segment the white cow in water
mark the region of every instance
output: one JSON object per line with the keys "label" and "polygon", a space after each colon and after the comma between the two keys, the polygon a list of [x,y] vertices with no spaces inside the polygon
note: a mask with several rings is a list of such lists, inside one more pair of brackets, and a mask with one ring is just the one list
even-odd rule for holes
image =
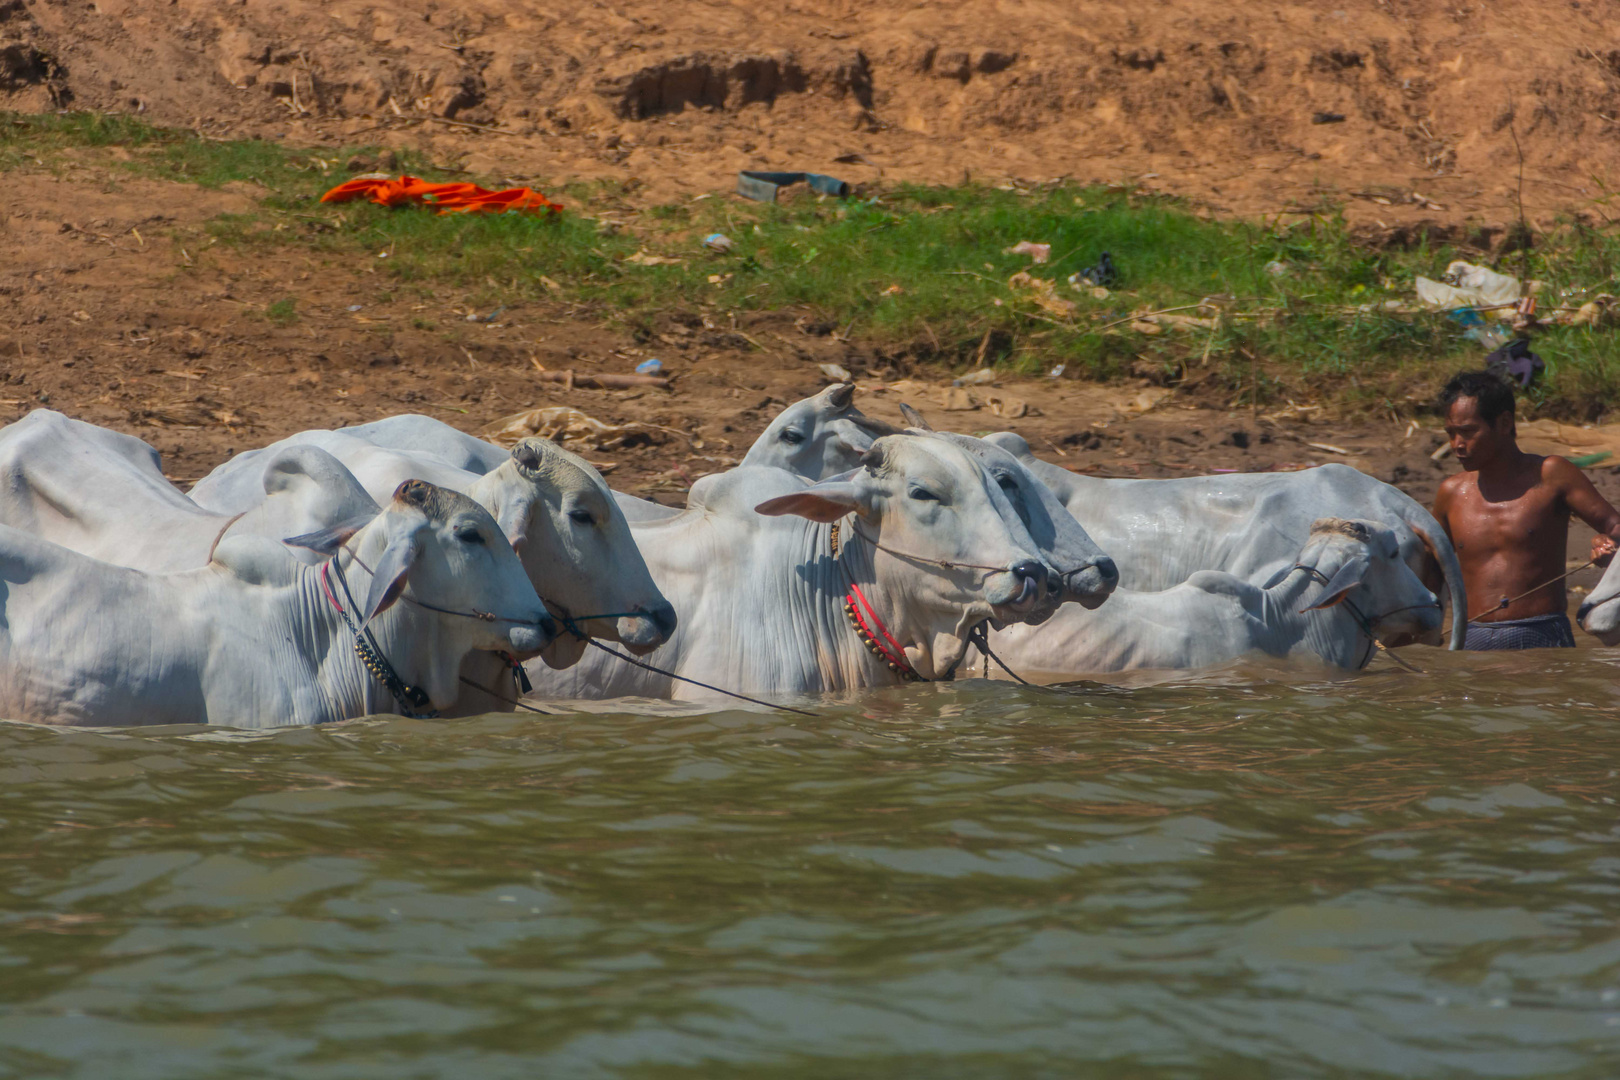
{"label": "white cow in water", "polygon": [[[1380,641],[1385,644],[1437,630],[1443,624],[1438,600],[1401,558],[1399,541],[1392,530],[1375,522],[1327,518],[1313,522],[1306,543],[1264,588],[1222,571],[1197,571],[1181,584],[1156,593],[1121,589],[1098,612],[1064,609],[1040,627],[1015,626],[990,635],[991,649],[1014,671],[1026,676],[1073,676],[1136,669],[1186,669],[1218,664],[1253,654],[1287,657],[1313,656],[1327,665],[1350,669],[1366,667]],[[976,673],[999,675],[975,648],[966,667]]]}
{"label": "white cow in water", "polygon": [[304,540],[336,558],[315,568],[292,559],[282,545],[256,536],[225,540],[205,568],[170,574],[153,574],[112,566],[0,525],[0,717],[55,724],[96,725],[204,723],[251,727],[319,723],[403,708],[362,662],[345,615],[372,636],[375,652],[410,689],[419,709],[451,707],[458,699],[463,660],[477,649],[533,656],[558,631],[489,513],[465,496],[411,481],[362,527],[333,530]]}
{"label": "white cow in water", "polygon": [[[1088,608],[1101,604],[1117,583],[1118,575],[1111,558],[1098,547],[1053,493],[1008,452],[983,440],[950,432],[937,435],[974,455],[994,479],[1047,562],[1058,573],[1048,582],[1059,601],[1075,601]],[[934,435],[916,413],[908,413],[915,426],[903,430],[862,415],[852,404],[853,384],[838,384],[786,408],[753,443],[742,464],[776,468],[816,481],[855,469],[874,439],[886,434]],[[681,511],[616,492],[617,501],[631,522],[659,521],[674,517]]]}
{"label": "white cow in water", "polygon": [[[194,486],[190,495],[200,505],[227,514],[253,509],[263,499],[260,475],[265,463],[292,446],[317,446],[342,462],[369,493],[385,493],[412,477],[465,493],[490,510],[522,560],[534,586],[560,618],[571,617],[588,635],[621,642],[641,654],[666,641],[676,624],[675,612],[653,582],[624,518],[600,474],[585,461],[544,438],[521,439],[510,451],[470,454],[467,445],[481,442],[449,429],[453,436],[416,422],[396,424],[381,421],[365,428],[391,430],[416,429],[430,449],[414,451],[383,447],[348,433],[313,429],[228,460]],[[547,663],[563,667],[578,660],[587,644],[570,632],[559,637],[543,656]],[[456,461],[493,465],[484,474],[460,468],[436,455],[448,451]]]}
{"label": "white cow in water", "polygon": [[[1452,621],[1451,648],[1460,648],[1466,627],[1467,605],[1459,560],[1443,529],[1426,509],[1396,488],[1349,467],[1335,464],[1295,472],[1238,474],[1167,479],[1119,480],[1082,476],[1035,458],[1024,439],[1012,433],[998,433],[985,439],[1015,454],[1030,472],[1048,486],[1102,548],[1114,556],[1123,587],[1144,592],[1171,588],[1201,570],[1219,570],[1251,582],[1265,581],[1280,568],[1292,563],[1318,518],[1337,517],[1372,520],[1394,531],[1404,561],[1435,591],[1448,590]],[[1444,639],[1438,628],[1425,638],[1436,643]]]}
{"label": "white cow in water", "polygon": [[[673,640],[647,659],[679,675],[745,693],[815,693],[897,683],[911,672],[927,680],[948,677],[963,656],[969,631],[990,619],[1009,623],[1046,616],[1054,599],[1046,589],[1047,566],[998,485],[971,455],[942,439],[901,435],[879,439],[855,473],[813,485],[781,469],[744,467],[702,478],[693,487],[688,508],[670,519],[631,524],[655,578],[683,615]],[[555,697],[647,696],[710,699],[711,693],[594,653],[568,671],[544,672],[529,664],[540,693]]]}
{"label": "white cow in water", "polygon": [[1609,566],[1598,583],[1578,608],[1577,621],[1582,629],[1598,638],[1605,646],[1620,645],[1620,559],[1615,559]]}
{"label": "white cow in water", "polygon": [[[260,500],[245,515],[219,514],[198,507],[163,476],[158,452],[145,441],[41,409],[0,430],[0,522],[107,563],[154,572],[196,568],[206,565],[216,544],[226,537],[254,535],[278,540],[378,512],[378,505],[335,458],[314,447],[288,447],[268,457],[260,479]],[[319,557],[306,550],[299,556],[310,563]]]}

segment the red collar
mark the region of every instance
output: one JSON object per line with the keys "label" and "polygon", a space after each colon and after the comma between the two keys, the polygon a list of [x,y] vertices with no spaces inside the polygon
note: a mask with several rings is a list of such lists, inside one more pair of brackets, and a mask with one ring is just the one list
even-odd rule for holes
{"label": "red collar", "polygon": [[857,633],[873,654],[885,661],[890,669],[907,681],[926,681],[908,661],[901,646],[883,623],[857,584],[851,581],[849,592],[846,596],[845,610]]}

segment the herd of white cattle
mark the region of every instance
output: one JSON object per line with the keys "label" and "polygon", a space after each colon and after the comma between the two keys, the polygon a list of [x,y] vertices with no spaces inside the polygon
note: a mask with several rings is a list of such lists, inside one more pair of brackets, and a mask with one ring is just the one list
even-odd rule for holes
{"label": "herd of white cattle", "polygon": [[[1450,604],[1450,646],[1460,647],[1467,607],[1455,552],[1431,514],[1396,489],[1346,467],[1166,480],[1091,479],[1037,460],[1016,434],[973,437],[932,431],[914,412],[903,430],[860,414],[845,384],[786,408],[734,469],[699,479],[682,510],[611,491],[592,465],[549,441],[530,437],[505,450],[425,416],[405,415],[335,431],[309,431],[230,459],[184,494],[164,477],[157,452],[143,441],[40,409],[0,431],[0,717],[44,723],[86,725],[205,723],[250,727],[319,723],[381,712],[464,716],[549,700],[637,696],[711,699],[721,689],[782,699],[920,680],[1015,673],[1048,679],[1148,668],[1193,668],[1260,653],[1357,670],[1382,646],[1446,640],[1440,595]],[[1589,599],[1588,631],[1620,638],[1620,574]]]}

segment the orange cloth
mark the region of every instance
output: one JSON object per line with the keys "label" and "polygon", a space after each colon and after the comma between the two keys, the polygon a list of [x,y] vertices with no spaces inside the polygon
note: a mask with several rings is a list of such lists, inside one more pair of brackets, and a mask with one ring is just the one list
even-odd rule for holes
{"label": "orange cloth", "polygon": [[321,202],[343,202],[363,197],[387,207],[411,204],[437,207],[439,213],[508,213],[512,212],[559,213],[563,206],[526,187],[492,191],[471,183],[438,184],[403,175],[396,179],[356,179],[337,186],[323,195]]}

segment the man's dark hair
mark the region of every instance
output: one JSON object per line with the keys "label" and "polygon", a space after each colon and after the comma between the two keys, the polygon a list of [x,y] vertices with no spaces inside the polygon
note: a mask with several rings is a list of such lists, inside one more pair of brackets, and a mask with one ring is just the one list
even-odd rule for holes
{"label": "man's dark hair", "polygon": [[1440,394],[1439,403],[1442,416],[1447,415],[1452,404],[1460,398],[1471,398],[1476,401],[1478,416],[1487,423],[1493,423],[1501,414],[1514,414],[1514,400],[1511,388],[1502,378],[1490,371],[1469,371],[1457,374],[1448,382]]}

